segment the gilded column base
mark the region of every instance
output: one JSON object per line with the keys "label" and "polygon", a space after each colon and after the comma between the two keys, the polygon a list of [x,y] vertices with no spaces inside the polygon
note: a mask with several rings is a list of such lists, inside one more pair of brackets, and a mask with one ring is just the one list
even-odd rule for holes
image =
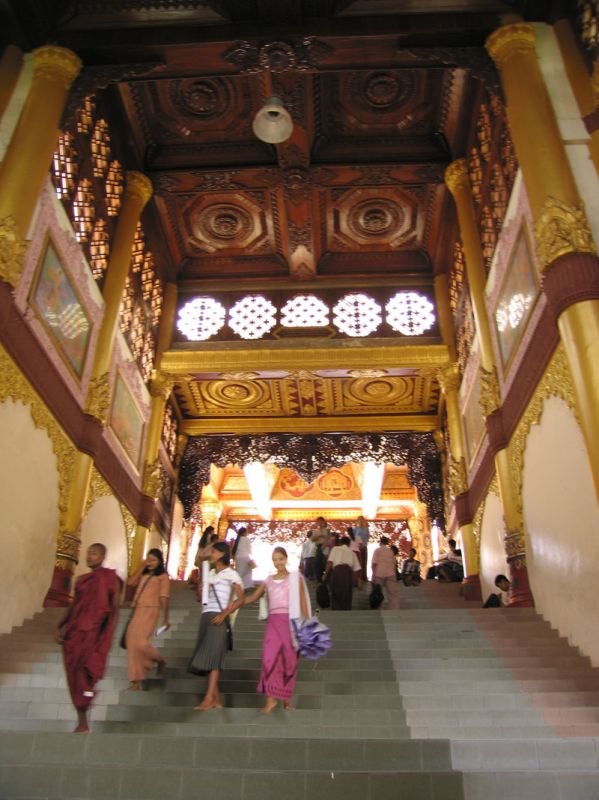
{"label": "gilded column base", "polygon": [[70,605],[71,601],[71,590],[75,563],[68,565],[65,561],[60,564],[55,565],[50,587],[42,605],[46,608],[51,607],[65,607]]}
{"label": "gilded column base", "polygon": [[512,586],[510,607],[534,607],[534,600],[530,586],[526,562],[523,557],[517,557],[512,559],[508,559],[509,572],[509,576]]}
{"label": "gilded column base", "polygon": [[462,587],[461,594],[465,601],[482,601],[482,593],[479,574],[466,576],[462,583]]}

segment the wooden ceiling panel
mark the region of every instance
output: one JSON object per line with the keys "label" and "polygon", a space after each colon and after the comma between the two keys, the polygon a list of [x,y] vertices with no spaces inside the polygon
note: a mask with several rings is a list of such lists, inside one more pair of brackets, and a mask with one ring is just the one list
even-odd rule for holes
{"label": "wooden ceiling panel", "polygon": [[387,415],[415,415],[436,413],[439,397],[439,386],[432,370],[424,370],[410,376],[396,376],[385,374],[374,377],[352,378],[330,378],[304,371],[299,374],[281,378],[253,378],[204,379],[197,376],[177,386],[177,396],[186,418],[205,420],[224,418],[249,417],[265,418],[332,417]]}
{"label": "wooden ceiling panel", "polygon": [[333,190],[327,194],[326,220],[327,226],[326,249],[331,252],[340,251],[355,251],[363,248],[371,252],[422,248],[424,221],[421,210],[425,187],[412,187],[408,189],[391,188],[384,191],[380,187],[374,188],[361,187]]}

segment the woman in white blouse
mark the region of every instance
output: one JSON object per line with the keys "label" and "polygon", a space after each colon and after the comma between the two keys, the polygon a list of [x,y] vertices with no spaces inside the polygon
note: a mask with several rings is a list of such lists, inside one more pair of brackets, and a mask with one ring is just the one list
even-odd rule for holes
{"label": "woman in white blouse", "polygon": [[202,611],[199,634],[194,654],[189,666],[189,671],[197,675],[208,675],[208,687],[204,698],[193,710],[204,711],[214,708],[222,708],[222,703],[218,687],[218,683],[225,656],[229,648],[227,628],[225,622],[243,603],[243,592],[241,579],[237,572],[229,566],[230,562],[229,548],[225,542],[220,541],[213,543],[209,557],[212,568],[202,586]]}

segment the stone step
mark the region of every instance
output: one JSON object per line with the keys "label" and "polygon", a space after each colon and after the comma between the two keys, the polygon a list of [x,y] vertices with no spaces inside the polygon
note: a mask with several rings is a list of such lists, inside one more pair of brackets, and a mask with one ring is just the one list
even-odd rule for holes
{"label": "stone step", "polygon": [[[242,800],[267,800],[283,796],[296,800],[320,797],[328,799],[395,800],[404,796],[420,800],[449,800],[453,798],[498,800],[507,797],[542,797],[551,800],[589,800],[599,792],[596,751],[586,743],[550,742],[541,739],[512,742],[459,742],[459,748],[439,741],[385,742],[373,740],[340,743],[333,740],[295,739],[291,749],[288,742],[274,739],[225,741],[194,737],[127,736],[92,734],[79,745],[70,737],[55,733],[20,733],[4,742],[0,786],[3,798],[24,797],[99,798],[111,797],[121,800],[168,798],[183,800],[201,795]],[[532,775],[522,776],[523,767]]]}

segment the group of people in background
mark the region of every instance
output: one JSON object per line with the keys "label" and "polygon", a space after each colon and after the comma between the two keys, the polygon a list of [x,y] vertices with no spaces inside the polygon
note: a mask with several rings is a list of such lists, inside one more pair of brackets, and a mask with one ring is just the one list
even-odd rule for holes
{"label": "group of people in background", "polygon": [[[370,538],[368,524],[364,517],[359,516],[355,526],[348,527],[345,533],[340,534],[330,530],[324,517],[318,517],[314,526],[308,533],[301,552],[300,569],[307,580],[326,583],[330,592],[330,605],[333,610],[351,610],[353,591],[368,580],[368,545]],[[385,536],[381,536],[371,559],[372,582],[381,586],[387,598],[388,609],[400,608],[397,581],[402,580],[408,585],[416,585],[420,580],[420,563],[416,558],[416,551],[412,548],[409,558],[404,560],[401,571],[398,564],[399,549]]]}

